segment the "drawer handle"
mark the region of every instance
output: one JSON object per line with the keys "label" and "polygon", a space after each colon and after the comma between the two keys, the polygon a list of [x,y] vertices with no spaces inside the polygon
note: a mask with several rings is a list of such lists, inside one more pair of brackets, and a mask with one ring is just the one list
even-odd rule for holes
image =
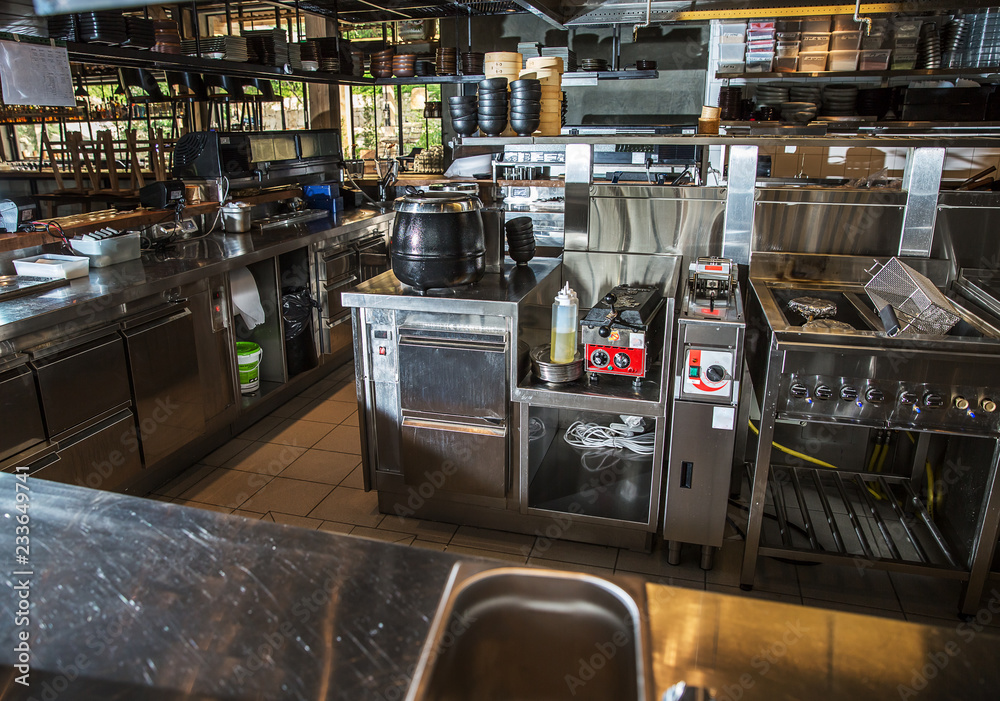
{"label": "drawer handle", "polygon": [[402,426],[417,429],[435,430],[484,435],[496,437],[502,437],[506,435],[506,429],[502,427],[496,427],[473,425],[423,419],[419,419],[411,417],[404,417]]}
{"label": "drawer handle", "polygon": [[399,340],[399,346],[409,346],[433,348],[458,349],[458,350],[500,353],[504,352],[506,348],[506,343],[493,343],[473,341],[463,341],[448,339],[428,338],[412,336],[401,336]]}

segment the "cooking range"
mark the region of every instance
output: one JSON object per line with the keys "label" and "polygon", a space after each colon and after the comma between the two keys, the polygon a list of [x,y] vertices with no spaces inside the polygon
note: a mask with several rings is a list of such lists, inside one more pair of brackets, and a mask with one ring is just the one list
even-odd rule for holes
{"label": "cooking range", "polygon": [[[861,566],[955,578],[967,582],[960,608],[967,614],[975,610],[988,576],[1000,518],[1000,486],[997,479],[1000,381],[1000,330],[957,292],[949,296],[963,321],[945,336],[912,332],[889,337],[864,287],[871,278],[872,258],[760,253],[752,260],[747,308],[746,360],[760,415],[751,417],[751,435],[758,434],[756,452],[747,470],[751,487],[750,516],[741,585],[751,587],[759,555]],[[941,288],[948,287],[945,261],[910,261]]]}

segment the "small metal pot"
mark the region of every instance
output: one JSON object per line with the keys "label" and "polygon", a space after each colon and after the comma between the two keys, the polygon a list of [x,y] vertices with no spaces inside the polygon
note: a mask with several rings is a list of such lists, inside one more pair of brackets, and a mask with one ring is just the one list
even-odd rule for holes
{"label": "small metal pot", "polygon": [[251,226],[251,206],[242,202],[231,202],[226,204],[221,208],[224,231],[228,233],[243,233],[249,231]]}

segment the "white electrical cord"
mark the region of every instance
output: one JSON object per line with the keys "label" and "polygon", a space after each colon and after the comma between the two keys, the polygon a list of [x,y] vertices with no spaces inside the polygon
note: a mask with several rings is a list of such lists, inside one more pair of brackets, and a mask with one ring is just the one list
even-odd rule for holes
{"label": "white electrical cord", "polygon": [[641,420],[636,424],[632,417],[628,417],[625,423],[605,426],[595,423],[573,422],[565,432],[564,439],[568,444],[574,447],[587,449],[600,448],[621,448],[640,455],[653,455],[655,436],[653,432],[641,433],[643,429]]}
{"label": "white electrical cord", "polygon": [[545,435],[547,430],[544,422],[536,417],[532,417],[529,422],[529,441],[534,441],[543,438]]}

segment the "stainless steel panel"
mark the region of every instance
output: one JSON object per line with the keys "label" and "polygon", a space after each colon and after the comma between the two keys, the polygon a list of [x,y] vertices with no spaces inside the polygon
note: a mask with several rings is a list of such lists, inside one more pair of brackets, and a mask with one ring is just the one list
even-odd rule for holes
{"label": "stainless steel panel", "polygon": [[412,335],[408,333],[399,337],[399,380],[401,408],[405,411],[415,411],[449,415],[504,420],[507,414],[506,344],[485,342],[466,339],[451,339]]}
{"label": "stainless steel panel", "polygon": [[32,365],[36,371],[40,395],[49,438],[55,437],[106,411],[130,402],[130,392],[124,347],[120,336],[114,330],[77,346],[72,346],[41,358],[33,355]]}
{"label": "stainless steel panel", "polygon": [[132,379],[133,397],[139,424],[143,459],[146,467],[152,467],[178,449],[201,435],[205,425],[203,388],[200,382],[193,318],[190,309],[167,310],[167,315],[124,332]]}
{"label": "stainless steel panel", "polygon": [[427,485],[445,492],[488,497],[505,497],[507,484],[507,428],[408,417],[403,420],[400,434],[402,470],[405,482],[410,485]]}
{"label": "stainless steel panel", "polygon": [[[189,296],[189,306],[193,315],[195,342],[198,358],[199,382],[202,388],[202,402],[206,423],[222,415],[235,404],[233,361],[235,353],[230,340],[225,302],[226,295],[224,275],[208,279],[209,289]],[[218,305],[219,313],[215,311]]]}
{"label": "stainless steel panel", "polygon": [[837,255],[895,255],[899,246],[899,232],[902,225],[905,195],[899,191],[865,190],[825,190],[817,188],[761,188],[758,192],[754,215],[753,250],[755,255],[760,252],[809,253]]}
{"label": "stainless steel panel", "polygon": [[356,273],[358,266],[358,256],[356,250],[347,247],[346,249],[327,254],[323,257],[321,270],[323,271],[323,275],[322,280],[331,281],[339,279],[347,275]]}
{"label": "stainless steel panel", "polygon": [[588,250],[605,252],[658,253],[681,254],[686,260],[716,253],[722,250],[722,230],[724,211],[724,190],[720,188],[698,188],[594,185],[591,189]]}
{"label": "stainless steel panel", "polygon": [[738,264],[749,265],[752,240],[758,147],[754,145],[735,145],[729,148],[728,179],[723,230],[723,242],[721,256],[732,259]]}
{"label": "stainless steel panel", "polygon": [[941,177],[944,164],[945,148],[909,148],[903,176],[903,189],[907,194],[906,207],[898,252],[900,256],[929,257],[932,247]]}
{"label": "stainless steel panel", "polygon": [[130,410],[125,410],[59,443],[59,449],[56,454],[40,461],[44,466],[30,473],[33,477],[109,491],[122,491],[141,473],[142,468],[135,428],[135,420]]}
{"label": "stainless steel panel", "polygon": [[566,250],[563,257],[564,270],[563,277],[578,294],[581,309],[593,307],[612,287],[621,284],[655,284],[662,285],[667,298],[672,298],[677,290],[668,288],[668,283],[674,279],[677,260],[674,255],[587,252]]}
{"label": "stainless steel panel", "polygon": [[322,305],[323,314],[331,319],[338,319],[344,317],[349,316],[349,309],[343,305],[341,293],[353,287],[359,280],[356,274],[351,274],[345,277],[331,281],[325,285],[321,294],[320,304]]}
{"label": "stainless steel panel", "polygon": [[592,146],[587,144],[567,144],[566,149],[566,163],[564,217],[564,246],[566,250],[587,251],[589,226],[587,220],[589,212],[588,203],[592,174],[591,166],[592,160]]}
{"label": "stainless steel panel", "polygon": [[1000,239],[993,234],[1000,229],[1000,193],[984,192],[943,192],[939,195],[932,254],[933,258],[946,259],[953,264],[955,273],[960,268],[1000,268]]}
{"label": "stainless steel panel", "polygon": [[0,424],[3,428],[0,432],[0,461],[45,440],[45,433],[39,401],[34,379],[30,368],[24,364],[0,373]]}
{"label": "stainless steel panel", "polygon": [[671,439],[666,480],[667,484],[664,511],[663,537],[667,540],[718,547],[722,546],[736,433],[734,420],[732,429],[713,429],[713,411],[732,408],[696,402],[678,401],[674,405],[671,423]]}

